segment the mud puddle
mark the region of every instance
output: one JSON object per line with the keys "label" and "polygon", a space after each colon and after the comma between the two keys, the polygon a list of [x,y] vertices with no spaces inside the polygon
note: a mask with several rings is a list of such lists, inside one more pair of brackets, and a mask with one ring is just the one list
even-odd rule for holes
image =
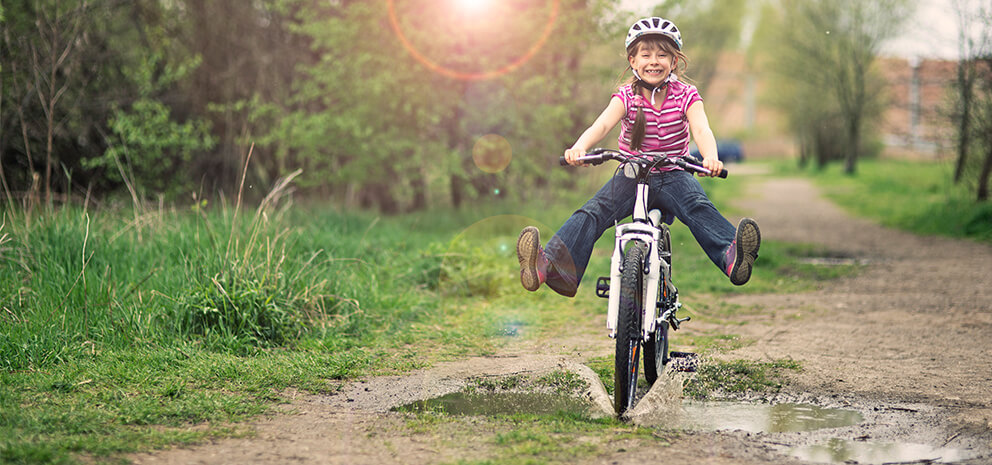
{"label": "mud puddle", "polygon": [[704,401],[684,400],[680,391],[689,374],[666,372],[650,390],[644,394],[628,417],[632,422],[646,427],[722,433],[761,439],[781,453],[809,462],[826,463],[886,464],[893,463],[951,463],[969,460],[983,455],[971,447],[947,447],[949,440],[940,441],[944,426],[932,420],[936,413],[925,409],[878,405],[871,407],[856,408],[852,405],[831,407],[822,406],[810,399],[800,401],[750,402],[736,400]]}
{"label": "mud puddle", "polygon": [[523,414],[542,415],[564,414],[590,415],[596,407],[591,403],[581,398],[552,393],[502,392],[495,393],[455,392],[434,398],[411,403],[392,409],[399,412],[424,413],[432,412],[453,415],[476,415],[487,416]]}
{"label": "mud puddle", "polygon": [[710,431],[735,430],[756,433],[779,433],[811,431],[828,428],[834,428],[858,425],[865,419],[857,410],[819,407],[815,405],[787,403],[779,404],[753,404],[727,401],[707,402],[688,401],[684,404],[679,415],[671,419],[677,428]]}
{"label": "mud puddle", "polygon": [[[977,457],[978,453],[961,449],[898,441],[898,434],[894,437],[879,430],[881,426],[869,421],[859,410],[843,408],[830,408],[804,403],[758,404],[728,401],[706,402],[686,401],[675,413],[656,427],[699,431],[743,433],[772,438],[768,441],[781,453],[809,462],[838,464],[953,463]],[[856,439],[843,439],[855,431],[861,432]],[[877,435],[888,439],[873,439]]]}
{"label": "mud puddle", "polygon": [[[847,463],[870,464],[907,463],[953,463],[977,457],[974,451],[907,442],[867,439],[876,435],[887,437],[857,409],[824,407],[813,404],[789,402],[770,404],[735,401],[685,401],[669,397],[675,404],[665,406],[652,399],[658,395],[650,392],[641,399],[658,411],[635,413],[633,421],[645,427],[731,434],[756,434],[784,455],[815,463]],[[493,392],[459,391],[428,399],[415,401],[392,409],[397,412],[477,416],[528,415],[595,415],[599,413],[595,404],[586,399],[560,393],[536,392]],[[854,439],[842,438],[853,432],[861,435]]]}
{"label": "mud puddle", "polygon": [[[635,407],[624,420],[650,429],[687,431],[691,435],[719,435],[761,448],[784,459],[788,457],[810,463],[850,463],[873,464],[906,462],[977,463],[990,456],[988,440],[959,431],[959,425],[949,422],[947,411],[923,404],[889,403],[854,395],[819,397],[802,394],[782,394],[752,398],[722,399],[718,401],[696,401],[683,398],[682,386],[695,373],[666,370],[652,388],[640,393]],[[412,413],[442,413],[455,416],[497,416],[521,414],[547,416],[561,414],[595,417],[613,417],[612,401],[598,375],[586,365],[555,357],[523,356],[475,359],[425,371],[413,376],[386,377],[350,384],[335,395],[324,398],[325,402],[353,411]]]}
{"label": "mud puddle", "polygon": [[976,457],[974,453],[958,449],[942,447],[935,447],[923,444],[901,443],[886,443],[864,442],[834,438],[823,444],[808,445],[789,449],[788,454],[807,461],[822,463],[849,463],[872,464],[907,463],[952,463],[966,460]]}

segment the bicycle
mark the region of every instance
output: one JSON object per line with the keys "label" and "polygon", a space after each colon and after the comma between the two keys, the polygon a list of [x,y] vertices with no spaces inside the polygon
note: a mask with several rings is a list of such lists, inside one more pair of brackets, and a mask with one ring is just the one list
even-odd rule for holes
{"label": "bicycle", "polygon": [[[689,321],[691,317],[679,318],[676,313],[682,306],[678,298],[678,291],[672,280],[672,263],[671,238],[668,225],[662,222],[662,211],[655,209],[648,211],[648,178],[653,168],[674,165],[693,173],[711,174],[709,170],[679,157],[666,157],[652,158],[649,154],[630,156],[614,150],[594,149],[578,160],[584,163],[598,165],[610,160],[619,161],[620,168],[631,167],[637,183],[635,202],[630,222],[617,224],[615,228],[615,246],[611,257],[610,276],[597,278],[596,296],[608,299],[607,328],[616,342],[614,384],[614,408],[618,417],[634,406],[637,385],[639,360],[642,347],[644,352],[644,375],[649,385],[653,385],[673,355],[680,356],[685,354],[669,351],[669,330],[678,330],[683,322]],[[722,170],[718,177],[726,178],[728,171]],[[562,156],[559,161],[563,166],[568,164]]]}

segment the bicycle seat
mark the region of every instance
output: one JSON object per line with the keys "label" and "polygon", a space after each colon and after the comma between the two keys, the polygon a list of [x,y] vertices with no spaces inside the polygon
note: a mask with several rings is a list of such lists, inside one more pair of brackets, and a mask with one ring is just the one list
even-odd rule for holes
{"label": "bicycle seat", "polygon": [[668,225],[672,225],[674,223],[675,215],[658,209],[653,209],[649,211],[649,217],[654,225],[660,225],[660,222],[663,222]]}

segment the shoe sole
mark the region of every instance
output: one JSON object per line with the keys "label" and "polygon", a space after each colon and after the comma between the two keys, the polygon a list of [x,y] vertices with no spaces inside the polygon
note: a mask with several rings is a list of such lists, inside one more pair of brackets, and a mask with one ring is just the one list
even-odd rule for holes
{"label": "shoe sole", "polygon": [[760,233],[757,223],[748,218],[743,218],[738,227],[735,239],[737,244],[735,261],[731,273],[731,282],[735,285],[742,285],[749,281],[751,275],[753,264],[757,257],[761,242]]}
{"label": "shoe sole", "polygon": [[523,229],[518,238],[517,245],[517,255],[521,270],[520,280],[523,287],[529,291],[536,291],[541,285],[537,270],[537,260],[539,255],[540,243],[539,230],[534,227],[530,226]]}

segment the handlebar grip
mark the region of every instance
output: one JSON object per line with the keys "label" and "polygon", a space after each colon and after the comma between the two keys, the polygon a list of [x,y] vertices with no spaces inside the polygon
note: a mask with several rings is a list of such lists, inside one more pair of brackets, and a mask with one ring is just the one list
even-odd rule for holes
{"label": "handlebar grip", "polygon": [[[676,165],[695,173],[710,174],[711,172],[707,169],[697,164],[687,162],[686,159],[694,161],[701,164],[703,160],[690,156],[684,159],[680,159],[674,162]],[[723,167],[717,177],[723,178],[727,178],[729,172]]]}
{"label": "handlebar grip", "polygon": [[[602,153],[596,153],[590,152],[587,155],[579,157],[578,160],[584,163],[594,165],[598,165],[603,163],[609,159],[609,157]],[[559,164],[562,166],[570,166],[566,160],[564,156],[559,156]],[[601,148],[596,150],[602,150]]]}

